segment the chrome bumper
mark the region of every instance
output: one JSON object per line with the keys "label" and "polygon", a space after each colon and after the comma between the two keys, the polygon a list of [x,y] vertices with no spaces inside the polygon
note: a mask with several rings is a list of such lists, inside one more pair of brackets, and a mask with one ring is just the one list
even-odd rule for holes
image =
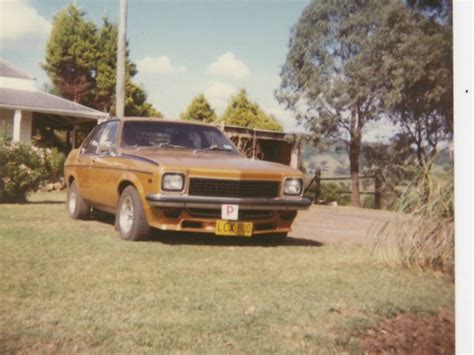
{"label": "chrome bumper", "polygon": [[149,195],[145,198],[152,207],[170,207],[193,208],[199,208],[220,209],[222,204],[230,204],[239,205],[239,209],[246,210],[301,210],[308,209],[312,202],[310,199],[304,197],[296,199],[266,198],[237,198],[215,197],[192,196],[172,195],[166,195],[157,194],[153,195]]}

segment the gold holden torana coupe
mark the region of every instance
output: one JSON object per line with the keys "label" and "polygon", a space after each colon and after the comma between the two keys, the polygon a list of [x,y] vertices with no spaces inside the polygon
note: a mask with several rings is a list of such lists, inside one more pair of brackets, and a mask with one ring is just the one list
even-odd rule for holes
{"label": "gold holden torana coupe", "polygon": [[204,124],[143,118],[127,118],[122,120],[112,119],[96,126],[79,148],[70,152],[65,164],[65,178],[68,185],[67,208],[71,217],[75,219],[85,219],[92,208],[116,214],[115,224],[123,240],[146,240],[152,227],[163,230],[210,233],[226,236],[264,237],[272,241],[281,241],[290,230],[298,210],[308,208],[311,203],[309,199],[302,197],[304,184],[303,174],[299,171],[282,164],[250,159],[240,154],[234,144],[216,127]]}

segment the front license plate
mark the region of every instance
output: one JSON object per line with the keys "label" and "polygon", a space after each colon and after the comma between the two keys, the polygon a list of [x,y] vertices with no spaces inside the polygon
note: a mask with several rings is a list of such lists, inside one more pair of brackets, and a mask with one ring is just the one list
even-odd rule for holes
{"label": "front license plate", "polygon": [[253,229],[253,222],[237,222],[222,220],[216,220],[216,229],[215,231],[216,235],[231,236],[240,236],[251,237]]}

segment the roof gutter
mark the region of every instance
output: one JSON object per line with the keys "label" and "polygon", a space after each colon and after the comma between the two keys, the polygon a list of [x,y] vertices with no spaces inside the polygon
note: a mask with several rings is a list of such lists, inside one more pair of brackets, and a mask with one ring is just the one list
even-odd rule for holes
{"label": "roof gutter", "polygon": [[97,113],[80,111],[73,111],[53,109],[44,108],[27,106],[11,105],[0,104],[0,108],[29,111],[54,114],[70,116],[74,117],[87,118],[98,120],[107,118],[108,114],[97,111]]}

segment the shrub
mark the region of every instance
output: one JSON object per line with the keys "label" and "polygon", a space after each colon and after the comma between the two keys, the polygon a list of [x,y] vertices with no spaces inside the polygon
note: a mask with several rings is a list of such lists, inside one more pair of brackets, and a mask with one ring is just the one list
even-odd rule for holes
{"label": "shrub", "polygon": [[324,201],[328,202],[335,201],[342,206],[350,204],[350,196],[347,192],[349,191],[349,187],[345,184],[341,182],[340,184],[334,183],[321,183],[321,196]]}
{"label": "shrub", "polygon": [[56,181],[64,175],[64,171],[65,155],[57,150],[56,148],[50,149],[46,148],[45,150],[46,154],[46,158],[45,162],[48,175],[48,180]]}
{"label": "shrub", "polygon": [[15,143],[8,139],[0,137],[0,202],[22,202],[26,201],[26,193],[37,190],[42,182],[52,179],[56,179],[62,175],[64,160],[64,156],[56,150],[38,148],[29,144]]}

